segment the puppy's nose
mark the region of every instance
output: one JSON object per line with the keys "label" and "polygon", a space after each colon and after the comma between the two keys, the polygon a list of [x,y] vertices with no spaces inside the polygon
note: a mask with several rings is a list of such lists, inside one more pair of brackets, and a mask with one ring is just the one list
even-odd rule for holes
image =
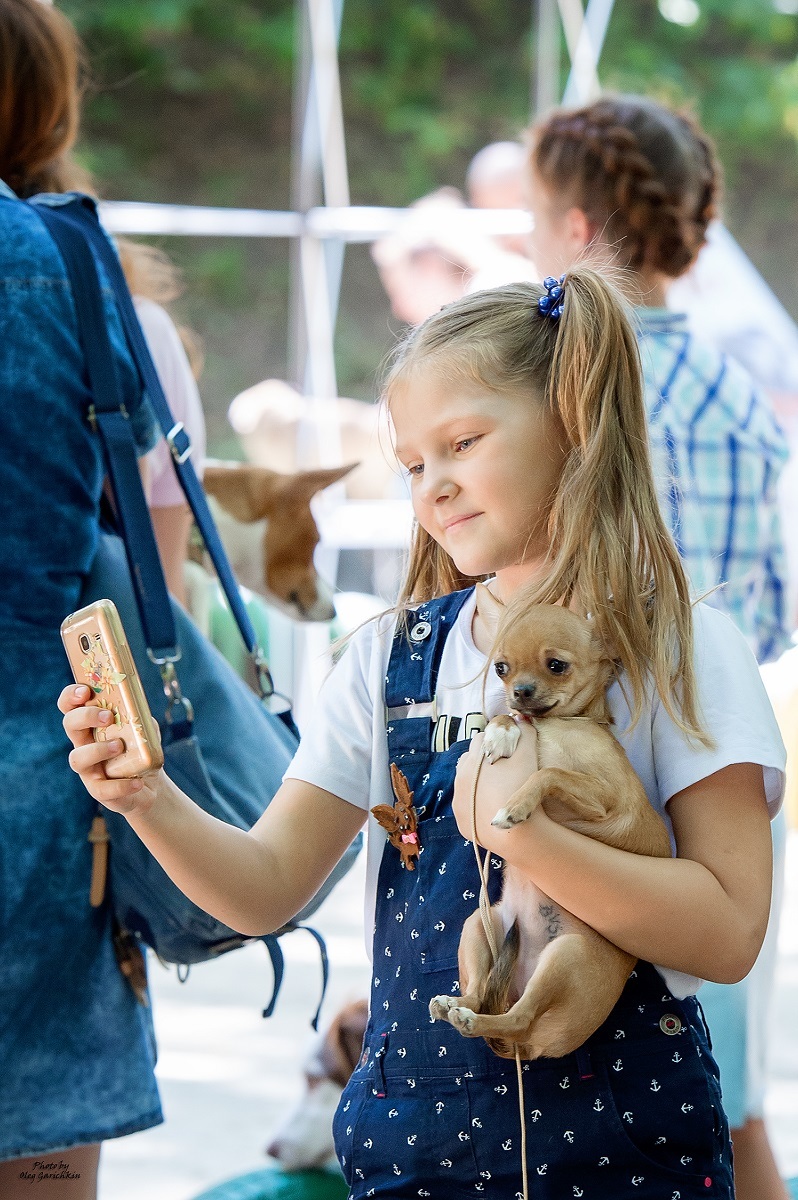
{"label": "puppy's nose", "polygon": [[528,682],[514,686],[513,693],[514,699],[520,702],[528,701],[534,698],[536,690],[536,684],[532,682]]}

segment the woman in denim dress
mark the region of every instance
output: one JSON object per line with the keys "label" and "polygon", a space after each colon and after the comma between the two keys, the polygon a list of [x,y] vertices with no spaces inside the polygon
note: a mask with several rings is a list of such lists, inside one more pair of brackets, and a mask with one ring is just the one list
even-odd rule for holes
{"label": "woman in denim dress", "polygon": [[[0,1097],[0,1194],[7,1200],[31,1193],[31,1182],[48,1177],[46,1195],[88,1200],[95,1196],[99,1142],[152,1126],[163,1121],[153,1070],[155,1051],[149,1010],[139,1003],[115,961],[109,908],[89,905],[92,847],[87,839],[96,807],[65,759],[66,739],[51,697],[72,678],[59,638],[59,623],[80,604],[82,584],[96,551],[103,470],[99,443],[86,418],[90,398],[72,298],[63,262],[34,208],[20,201],[40,191],[39,203],[58,205],[71,171],[64,157],[76,134],[78,40],[65,18],[38,0],[0,0],[0,29],[4,72],[0,80],[0,113],[14,113],[6,129],[0,124],[0,557]],[[105,300],[120,385],[142,456],[156,441],[152,414],[142,395],[109,290]]]}

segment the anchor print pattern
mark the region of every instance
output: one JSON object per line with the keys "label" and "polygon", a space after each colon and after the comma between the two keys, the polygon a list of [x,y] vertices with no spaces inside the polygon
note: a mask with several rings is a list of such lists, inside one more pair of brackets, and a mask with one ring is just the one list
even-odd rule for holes
{"label": "anchor print pattern", "polygon": [[[609,1200],[626,1195],[647,1200],[666,1200],[676,1193],[681,1200],[728,1194],[709,1190],[704,1181],[722,1170],[723,1139],[714,1139],[711,1092],[702,1103],[703,1069],[688,1031],[680,1037],[679,1062],[673,1062],[673,1039],[664,1035],[640,1055],[638,1032],[627,1026],[623,1061],[614,1056],[614,1028],[608,1031],[605,1053],[586,1079],[578,1069],[567,1074],[553,1067],[539,1072],[537,1063],[524,1063],[529,1167],[534,1200],[563,1200],[567,1196]],[[365,1106],[373,1111],[365,1118],[355,1091],[344,1097],[341,1109],[348,1105],[342,1139],[355,1147],[354,1171],[343,1147],[353,1200],[361,1200],[374,1184],[374,1163],[380,1178],[375,1194],[381,1200],[427,1195],[430,1200],[449,1200],[454,1193],[500,1200],[516,1194],[518,1177],[517,1096],[513,1074],[507,1071],[488,1081],[482,1069],[467,1071],[461,1054],[445,1083],[397,1073],[419,1053],[412,1036],[396,1033],[383,1038],[386,1099]],[[425,1033],[426,1061],[431,1068],[442,1049],[449,1049],[444,1062],[455,1053],[452,1045],[443,1046],[437,1037],[438,1025]],[[375,1078],[380,1066],[372,1053],[358,1073]],[[358,1152],[367,1132],[372,1169]],[[396,1125],[401,1137],[397,1144],[390,1130]],[[418,1174],[421,1162],[428,1163],[427,1172]]]}

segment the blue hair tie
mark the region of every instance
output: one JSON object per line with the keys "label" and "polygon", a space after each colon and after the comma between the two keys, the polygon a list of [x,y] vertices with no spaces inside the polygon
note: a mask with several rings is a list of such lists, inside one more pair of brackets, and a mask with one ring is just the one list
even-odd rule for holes
{"label": "blue hair tie", "polygon": [[547,294],[538,299],[538,308],[542,316],[547,317],[555,321],[563,315],[563,303],[565,274],[556,279],[550,276],[545,278],[543,282]]}

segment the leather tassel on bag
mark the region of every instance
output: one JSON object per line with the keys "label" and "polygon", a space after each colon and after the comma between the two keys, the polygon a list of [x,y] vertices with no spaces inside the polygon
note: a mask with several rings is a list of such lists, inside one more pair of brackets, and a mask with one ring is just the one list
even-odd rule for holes
{"label": "leather tassel on bag", "polygon": [[94,817],[88,839],[93,848],[91,881],[90,886],[90,904],[94,909],[101,906],[105,897],[108,869],[108,844],[110,840],[104,816],[99,814]]}

